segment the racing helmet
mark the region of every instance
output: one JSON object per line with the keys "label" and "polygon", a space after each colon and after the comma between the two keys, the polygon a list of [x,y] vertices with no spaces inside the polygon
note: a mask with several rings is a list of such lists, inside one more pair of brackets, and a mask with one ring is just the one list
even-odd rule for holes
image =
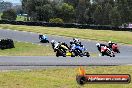
{"label": "racing helmet", "polygon": [[112,41],[107,42],[110,43],[112,43]]}
{"label": "racing helmet", "polygon": [[97,43],[96,46],[99,47],[100,47],[100,43]]}
{"label": "racing helmet", "polygon": [[55,43],[55,40],[53,40],[52,39],[51,44]]}
{"label": "racing helmet", "polygon": [[72,39],[75,40],[75,38]]}
{"label": "racing helmet", "polygon": [[74,41],[70,40],[70,44],[73,44],[73,42]]}
{"label": "racing helmet", "polygon": [[75,38],[73,38],[74,43],[75,42],[79,42],[79,39]]}

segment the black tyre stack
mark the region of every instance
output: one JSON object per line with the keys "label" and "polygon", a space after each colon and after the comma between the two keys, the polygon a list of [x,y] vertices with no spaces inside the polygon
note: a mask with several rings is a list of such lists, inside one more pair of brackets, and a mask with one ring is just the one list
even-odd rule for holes
{"label": "black tyre stack", "polygon": [[2,49],[8,49],[15,48],[14,43],[12,39],[1,39],[0,42],[0,49],[4,50]]}

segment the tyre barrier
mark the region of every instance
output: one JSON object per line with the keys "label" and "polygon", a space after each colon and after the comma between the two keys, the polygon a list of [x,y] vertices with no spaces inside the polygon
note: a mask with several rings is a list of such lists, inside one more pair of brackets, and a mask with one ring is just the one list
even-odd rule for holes
{"label": "tyre barrier", "polygon": [[8,49],[15,48],[14,43],[12,39],[1,39],[0,42],[0,49],[4,50],[2,49]]}
{"label": "tyre barrier", "polygon": [[123,28],[116,26],[110,26],[100,25],[86,24],[71,23],[55,23],[45,22],[35,21],[37,22],[33,21],[27,21],[29,22],[21,21],[14,21],[4,20],[0,20],[0,24],[6,24],[21,25],[34,26],[38,26],[53,27],[58,27],[67,28],[71,28],[86,29],[101,30],[106,30],[121,31],[128,31],[132,32],[132,28]]}

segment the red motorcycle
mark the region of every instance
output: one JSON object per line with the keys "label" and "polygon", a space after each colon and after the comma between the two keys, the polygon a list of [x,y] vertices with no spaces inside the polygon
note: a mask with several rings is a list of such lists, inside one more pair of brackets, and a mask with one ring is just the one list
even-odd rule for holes
{"label": "red motorcycle", "polygon": [[112,46],[112,50],[115,52],[120,53],[119,49],[117,44],[113,44]]}
{"label": "red motorcycle", "polygon": [[101,48],[102,56],[106,55],[111,57],[115,57],[115,55],[113,51],[107,47],[106,46],[102,46]]}

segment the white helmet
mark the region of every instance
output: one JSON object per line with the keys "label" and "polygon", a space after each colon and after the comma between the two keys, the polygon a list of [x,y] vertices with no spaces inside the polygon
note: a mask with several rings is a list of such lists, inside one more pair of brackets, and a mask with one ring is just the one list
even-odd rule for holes
{"label": "white helmet", "polygon": [[100,43],[97,43],[96,46],[99,47],[100,45]]}
{"label": "white helmet", "polygon": [[70,42],[73,42],[73,40],[70,40]]}
{"label": "white helmet", "polygon": [[52,44],[55,43],[55,40],[52,40],[51,42]]}
{"label": "white helmet", "polygon": [[112,41],[107,42],[110,43],[112,43]]}

